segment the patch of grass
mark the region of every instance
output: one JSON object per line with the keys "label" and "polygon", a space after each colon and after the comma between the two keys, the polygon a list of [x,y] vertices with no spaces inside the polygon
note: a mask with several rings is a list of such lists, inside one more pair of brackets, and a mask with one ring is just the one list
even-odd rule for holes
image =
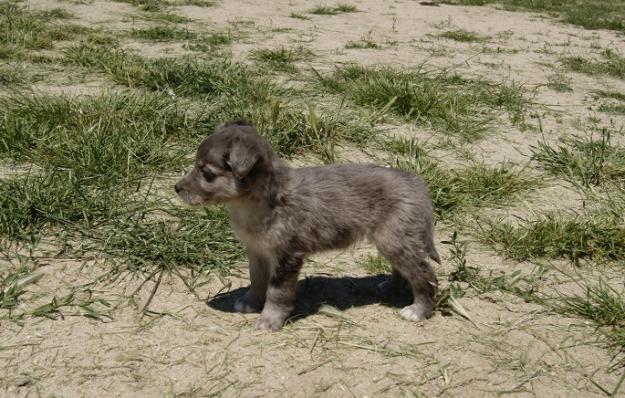
{"label": "patch of grass", "polygon": [[[223,104],[216,109],[216,114],[228,118],[241,116],[253,122],[279,153],[288,157],[307,152],[319,155],[326,162],[334,161],[335,146],[343,142],[349,142],[362,146],[375,137],[376,131],[359,117],[341,107],[324,110],[317,109],[310,104],[300,104],[291,102],[286,98],[282,101],[274,98],[270,104],[260,104],[256,105],[237,98],[225,100]],[[221,122],[216,120],[210,124]]]}
{"label": "patch of grass", "polygon": [[210,53],[219,48],[223,46],[231,44],[236,38],[235,34],[231,30],[220,32],[212,32],[208,34],[203,35],[198,38],[192,43],[188,45],[188,48],[193,51],[200,51]]}
{"label": "patch of grass", "polygon": [[506,204],[522,193],[527,193],[541,186],[541,181],[522,172],[505,163],[495,167],[489,167],[479,163],[463,169],[448,169],[418,153],[416,159],[411,161],[398,161],[398,167],[402,169],[424,177],[428,185],[433,202],[435,211],[440,218],[446,218],[459,210],[474,207],[497,206]]}
{"label": "patch of grass", "polygon": [[607,0],[579,0],[575,2],[573,7],[570,0],[551,0],[547,1],[525,0],[445,0],[446,3],[466,5],[473,5],[500,4],[504,6],[508,9],[517,10],[528,10],[548,13],[552,15],[560,17],[565,22],[582,26],[588,29],[610,29],[625,32],[625,4],[619,1]]}
{"label": "patch of grass", "polygon": [[596,138],[592,136],[586,138],[575,136],[563,139],[560,145],[553,147],[543,142],[531,147],[532,159],[540,163],[543,168],[551,174],[564,179],[574,184],[584,187],[603,185],[610,183],[621,187],[625,186],[625,149],[621,146],[611,144],[611,130],[603,128],[599,137]]}
{"label": "patch of grass", "polygon": [[611,99],[623,102],[625,102],[625,94],[619,92],[609,91],[600,90],[596,90],[592,92],[594,97],[596,98],[607,99]]}
{"label": "patch of grass", "polygon": [[566,296],[560,297],[551,307],[561,314],[576,316],[593,320],[598,326],[613,326],[625,328],[625,299],[623,295],[604,283],[599,283],[595,285],[586,286],[584,293],[580,295]]}
{"label": "patch of grass", "polygon": [[84,44],[68,48],[65,53],[65,61],[69,63],[94,67],[110,74],[116,82],[131,87],[140,87],[158,91],[170,91],[178,95],[188,96],[195,95],[217,95],[248,96],[250,100],[267,97],[272,93],[278,94],[280,90],[267,79],[263,77],[257,77],[242,64],[226,60],[192,60],[188,58],[164,58],[147,60],[130,53],[120,50]]}
{"label": "patch of grass", "polygon": [[440,34],[437,36],[444,38],[460,42],[484,42],[487,38],[480,35],[474,32],[468,31],[461,29],[457,29],[455,30],[447,31]]}
{"label": "patch of grass", "polygon": [[20,86],[33,81],[33,76],[27,69],[24,65],[20,64],[2,64],[0,67],[0,87],[9,87]]}
{"label": "patch of grass", "polygon": [[102,43],[85,41],[81,43],[70,46],[64,49],[62,62],[66,64],[77,65],[96,69],[112,73],[127,64],[138,63],[138,58],[133,58],[131,54],[123,50],[116,49],[116,43]]}
{"label": "patch of grass", "polygon": [[[621,353],[625,353],[625,297],[623,292],[619,292],[605,283],[599,282],[600,283],[586,285],[584,293],[572,295],[562,295],[547,301],[548,306],[557,313],[568,316],[575,316],[591,320],[599,327],[603,328],[603,332],[612,343]],[[625,359],[621,358],[620,365],[625,364]]]}
{"label": "patch of grass", "polygon": [[526,92],[521,86],[467,79],[442,72],[427,72],[421,69],[407,72],[394,70],[390,68],[371,68],[355,65],[340,67],[332,76],[318,76],[322,85],[333,91],[345,94],[357,104],[371,107],[381,112],[390,112],[422,126],[426,126],[449,135],[458,137],[465,141],[473,141],[484,136],[498,112],[504,111],[508,113],[513,123],[521,125],[524,121],[526,105],[528,101]]}
{"label": "patch of grass", "polygon": [[292,72],[297,71],[294,62],[309,60],[315,55],[312,51],[301,46],[293,48],[289,48],[281,47],[277,49],[264,49],[254,50],[251,54],[251,58],[265,65],[272,70],[288,72]]}
{"label": "patch of grass", "polygon": [[420,158],[425,158],[427,155],[427,150],[425,145],[412,138],[393,137],[384,139],[380,143],[380,148],[391,154],[417,159]]}
{"label": "patch of grass", "polygon": [[566,258],[575,262],[583,258],[620,261],[625,259],[625,227],[620,216],[613,214],[611,210],[603,210],[582,215],[559,212],[552,212],[526,219],[517,224],[501,220],[490,221],[484,226],[482,239],[486,242],[491,244],[508,257],[521,261],[545,257],[550,258]]}
{"label": "patch of grass", "polygon": [[174,137],[178,142],[195,135],[190,116],[168,97],[154,94],[138,93],[122,94],[105,94],[93,97],[72,98],[67,96],[41,95],[13,95],[0,98],[0,153],[16,161],[29,162],[46,170],[55,169],[70,170],[78,179],[87,178],[100,187],[143,176],[147,173],[175,168],[181,165],[187,151],[173,143]]}
{"label": "patch of grass", "polygon": [[123,205],[128,197],[122,186],[100,186],[88,177],[79,177],[70,170],[53,169],[41,175],[35,174],[17,178],[8,178],[0,180],[0,236],[17,241],[29,241],[46,232],[49,227],[57,227],[80,223],[87,227],[96,223],[106,222],[123,210]]}
{"label": "patch of grass", "polygon": [[607,75],[622,79],[625,79],[625,58],[613,50],[609,49],[606,49],[601,52],[601,59],[597,61],[590,60],[580,56],[563,58],[561,62],[562,62],[564,66],[573,71],[590,75]]}
{"label": "patch of grass", "polygon": [[343,13],[352,13],[358,11],[356,6],[347,4],[338,4],[335,6],[328,6],[318,5],[311,9],[307,11],[307,13],[317,15],[335,15]]}
{"label": "patch of grass", "polygon": [[96,247],[118,267],[131,271],[149,272],[155,269],[174,271],[176,267],[191,268],[196,272],[211,270],[224,271],[235,262],[245,258],[242,247],[236,242],[229,226],[229,218],[225,209],[214,207],[192,210],[179,207],[167,209],[167,219],[160,219],[149,214],[155,211],[148,208],[136,212],[128,217],[106,225],[92,237],[93,242],[97,243]]}
{"label": "patch of grass", "polygon": [[251,71],[246,65],[230,61],[226,58],[217,60],[193,60],[188,58],[147,60],[119,50],[82,45],[68,50],[65,61],[85,65],[94,65],[101,70],[109,73],[114,80],[121,84],[156,91],[162,91],[192,98],[202,97],[205,112],[198,122],[206,131],[210,131],[225,120],[244,117],[254,123],[282,155],[289,156],[311,150],[329,162],[333,159],[334,145],[342,141],[363,143],[374,136],[372,127],[341,107],[329,112],[320,112],[309,104],[293,101],[294,91],[275,84],[266,76]]}
{"label": "patch of grass", "polygon": [[613,104],[605,103],[600,105],[597,109],[598,111],[617,115],[625,115],[625,104]]}
{"label": "patch of grass", "polygon": [[499,291],[515,295],[521,297],[527,302],[541,302],[540,298],[535,295],[536,286],[539,282],[546,271],[543,267],[538,267],[530,273],[523,274],[519,271],[508,273],[490,270],[487,274],[478,267],[474,266],[468,264],[466,257],[468,242],[459,239],[457,231],[454,231],[450,240],[441,242],[450,246],[450,257],[449,262],[455,268],[448,277],[449,285],[447,294],[453,297],[463,297],[467,288],[469,288],[480,294],[495,291]]}
{"label": "patch of grass", "polygon": [[561,72],[557,72],[548,76],[547,88],[548,87],[557,92],[572,92],[573,90],[571,86],[572,79]]}
{"label": "patch of grass", "polygon": [[133,38],[154,41],[165,41],[190,40],[197,38],[195,33],[185,29],[180,29],[168,26],[155,26],[150,28],[138,29],[134,29],[129,32],[129,36]]}
{"label": "patch of grass", "polygon": [[363,39],[359,41],[349,41],[345,44],[345,48],[348,49],[379,49],[380,45],[370,40],[366,39]]}
{"label": "patch of grass", "polygon": [[63,23],[57,21],[69,18],[70,14],[60,9],[54,9],[46,11],[31,11],[21,5],[11,2],[2,2],[0,6],[0,58],[19,58],[27,50],[52,49],[54,41],[68,40],[80,34],[86,33],[88,29],[81,26]]}
{"label": "patch of grass", "polygon": [[167,7],[176,6],[191,5],[203,7],[209,7],[214,6],[215,2],[212,0],[115,0],[118,1],[128,3],[139,8],[144,11],[153,12],[159,12]]}
{"label": "patch of grass", "polygon": [[598,108],[598,111],[608,113],[620,115],[625,115],[625,94],[617,92],[609,91],[597,90],[593,92],[593,97],[596,99],[603,99],[608,100],[601,103]]}
{"label": "patch of grass", "polygon": [[381,256],[368,255],[368,256],[360,261],[360,263],[367,273],[373,275],[390,274],[391,270],[391,266],[385,258]]}
{"label": "patch of grass", "polygon": [[170,2],[170,5],[191,5],[201,7],[211,7],[215,5],[217,3],[213,0],[174,0]]}
{"label": "patch of grass", "polygon": [[303,14],[293,12],[288,16],[291,18],[303,20],[310,20],[311,18]]}
{"label": "patch of grass", "polygon": [[134,87],[143,87],[151,90],[166,91],[171,91],[179,95],[218,95],[249,96],[250,101],[260,98],[266,98],[269,91],[277,94],[280,90],[266,78],[254,76],[244,65],[226,60],[220,60],[210,61],[168,58],[149,60],[130,57],[117,68],[111,71],[114,79],[119,83]]}

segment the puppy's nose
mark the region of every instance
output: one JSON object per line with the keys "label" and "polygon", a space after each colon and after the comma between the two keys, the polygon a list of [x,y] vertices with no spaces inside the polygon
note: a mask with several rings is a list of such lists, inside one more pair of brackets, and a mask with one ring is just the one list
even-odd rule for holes
{"label": "puppy's nose", "polygon": [[176,183],[175,188],[176,193],[180,193],[182,190],[182,188],[177,184]]}

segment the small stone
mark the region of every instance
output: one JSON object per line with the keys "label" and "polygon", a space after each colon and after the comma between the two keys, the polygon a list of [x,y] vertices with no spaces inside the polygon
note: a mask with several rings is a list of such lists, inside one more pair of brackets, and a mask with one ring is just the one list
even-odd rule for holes
{"label": "small stone", "polygon": [[28,377],[20,377],[15,381],[15,385],[18,387],[24,387],[28,386],[32,384],[32,379]]}

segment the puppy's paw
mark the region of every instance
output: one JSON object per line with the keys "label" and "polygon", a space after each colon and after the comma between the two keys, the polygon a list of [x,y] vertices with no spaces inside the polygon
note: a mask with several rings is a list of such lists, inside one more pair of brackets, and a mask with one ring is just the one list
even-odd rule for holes
{"label": "puppy's paw", "polygon": [[284,323],[284,320],[274,317],[269,317],[261,316],[254,324],[254,330],[262,330],[277,331],[281,329]]}
{"label": "puppy's paw", "polygon": [[400,315],[405,319],[409,321],[416,322],[425,320],[433,315],[433,310],[431,305],[419,304],[414,304],[407,306],[400,310]]}
{"label": "puppy's paw", "polygon": [[246,292],[244,296],[236,300],[234,304],[234,308],[236,312],[245,313],[252,313],[261,312],[263,305],[263,300],[256,298],[252,297],[250,293]]}

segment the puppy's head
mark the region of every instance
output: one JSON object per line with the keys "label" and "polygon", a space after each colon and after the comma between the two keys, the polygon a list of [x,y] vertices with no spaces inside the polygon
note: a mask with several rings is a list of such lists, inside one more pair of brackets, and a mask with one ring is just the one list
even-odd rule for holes
{"label": "puppy's head", "polygon": [[258,134],[256,128],[241,119],[217,127],[216,131],[205,139],[198,148],[193,169],[177,182],[175,189],[180,198],[186,203],[193,206],[199,206],[223,203],[240,198],[248,194],[253,180],[263,173],[272,172],[274,154],[268,142]]}

